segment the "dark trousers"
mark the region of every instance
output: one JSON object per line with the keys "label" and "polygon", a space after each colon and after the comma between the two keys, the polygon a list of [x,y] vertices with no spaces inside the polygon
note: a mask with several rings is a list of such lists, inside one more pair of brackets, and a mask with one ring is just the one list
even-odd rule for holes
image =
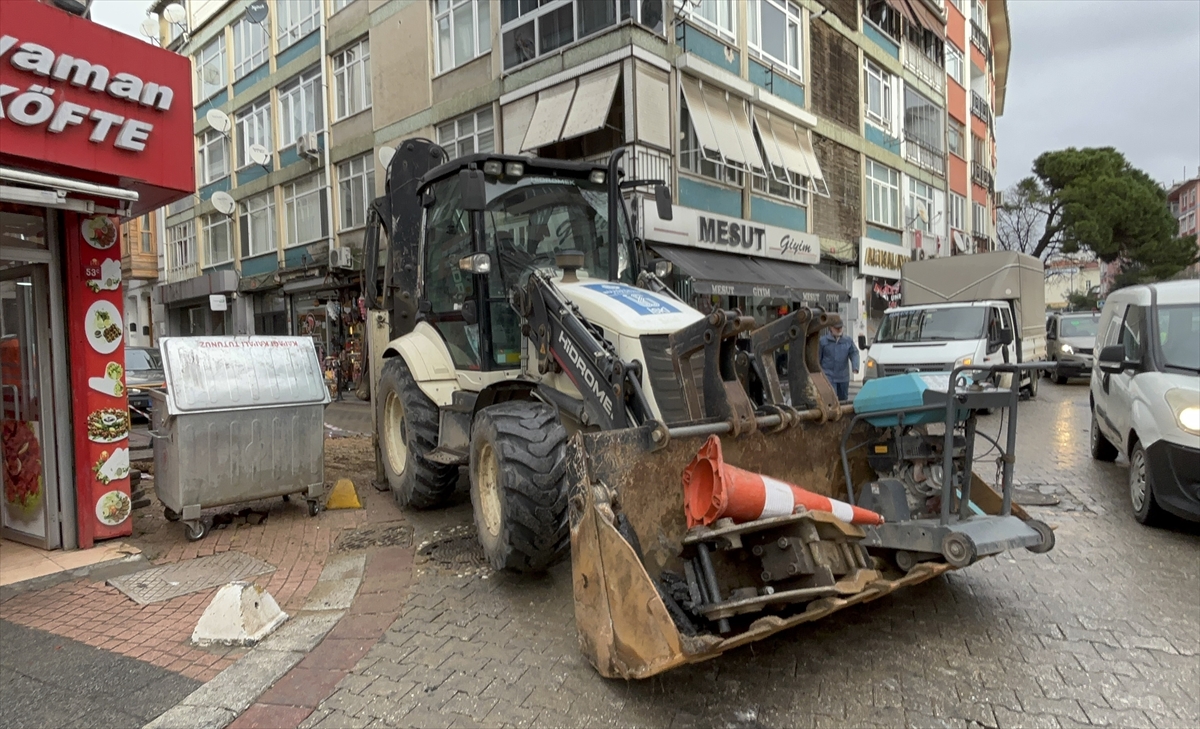
{"label": "dark trousers", "polygon": [[848,400],[849,392],[849,382],[832,382],[837,398],[841,402]]}

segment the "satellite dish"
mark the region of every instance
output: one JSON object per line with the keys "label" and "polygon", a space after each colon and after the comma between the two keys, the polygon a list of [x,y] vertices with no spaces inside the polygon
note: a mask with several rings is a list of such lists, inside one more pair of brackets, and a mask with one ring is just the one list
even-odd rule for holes
{"label": "satellite dish", "polygon": [[235,202],[231,195],[222,191],[217,191],[212,194],[211,201],[215,209],[219,212],[225,215],[231,215],[235,208]]}
{"label": "satellite dish", "polygon": [[383,146],[378,150],[378,158],[385,168],[389,165],[396,152],[395,147]]}
{"label": "satellite dish", "polygon": [[173,3],[166,6],[162,12],[165,19],[171,24],[181,25],[185,22],[187,15],[185,8],[181,4]]}
{"label": "satellite dish", "polygon": [[248,149],[248,158],[253,164],[260,165],[266,165],[270,159],[270,154],[265,146],[258,144],[253,144]]}
{"label": "satellite dish", "polygon": [[152,40],[158,40],[160,35],[159,20],[157,15],[150,14],[141,23],[139,27],[141,33],[148,38]]}
{"label": "satellite dish", "polygon": [[230,118],[222,111],[215,109],[210,109],[205,116],[209,124],[217,131],[223,134],[228,133],[232,126]]}
{"label": "satellite dish", "polygon": [[925,207],[920,207],[918,210],[918,216],[922,222],[928,224],[929,220],[928,212]]}
{"label": "satellite dish", "polygon": [[260,24],[264,22],[268,16],[268,6],[266,0],[255,0],[247,6],[246,13],[246,17],[252,22]]}

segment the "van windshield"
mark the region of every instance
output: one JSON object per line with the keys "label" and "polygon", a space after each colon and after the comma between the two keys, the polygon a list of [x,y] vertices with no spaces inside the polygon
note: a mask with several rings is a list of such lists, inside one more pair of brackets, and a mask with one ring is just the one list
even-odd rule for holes
{"label": "van windshield", "polygon": [[1200,347],[1196,346],[1200,338],[1200,305],[1192,304],[1158,306],[1157,315],[1158,321],[1159,343],[1163,361],[1166,366],[1200,372]]}
{"label": "van windshield", "polygon": [[881,324],[876,341],[880,343],[946,341],[979,339],[983,337],[984,331],[986,307],[954,307],[943,308],[915,309],[888,313]]}
{"label": "van windshield", "polygon": [[1060,322],[1060,338],[1085,338],[1089,337],[1093,338],[1097,335],[1099,319],[1099,314],[1094,315],[1072,316],[1063,316]]}

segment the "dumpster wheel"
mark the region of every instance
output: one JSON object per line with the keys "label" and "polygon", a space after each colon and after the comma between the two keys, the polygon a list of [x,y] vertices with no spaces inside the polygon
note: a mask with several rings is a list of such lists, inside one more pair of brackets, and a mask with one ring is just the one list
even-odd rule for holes
{"label": "dumpster wheel", "polygon": [[208,525],[202,520],[185,522],[185,535],[188,541],[198,541],[204,538],[208,531]]}

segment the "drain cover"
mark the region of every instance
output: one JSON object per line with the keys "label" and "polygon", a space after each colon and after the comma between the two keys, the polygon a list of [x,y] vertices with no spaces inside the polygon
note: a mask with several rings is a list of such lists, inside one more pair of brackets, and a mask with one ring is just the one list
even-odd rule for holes
{"label": "drain cover", "polygon": [[108,583],[138,603],[143,605],[160,602],[213,587],[275,571],[275,567],[241,552],[231,551],[216,555],[203,557],[153,568],[109,579]]}
{"label": "drain cover", "polygon": [[345,533],[338,539],[337,546],[338,551],[360,550],[375,547],[398,546],[410,547],[413,542],[413,528],[407,524],[392,523],[361,528]]}
{"label": "drain cover", "polygon": [[417,552],[419,560],[430,563],[438,567],[454,570],[473,569],[487,566],[486,559],[474,529],[467,526],[459,526],[449,530],[444,534],[421,545]]}
{"label": "drain cover", "polygon": [[1052,506],[1057,505],[1062,501],[1058,496],[1037,491],[1021,488],[1014,488],[1013,493],[1013,501],[1024,506]]}

